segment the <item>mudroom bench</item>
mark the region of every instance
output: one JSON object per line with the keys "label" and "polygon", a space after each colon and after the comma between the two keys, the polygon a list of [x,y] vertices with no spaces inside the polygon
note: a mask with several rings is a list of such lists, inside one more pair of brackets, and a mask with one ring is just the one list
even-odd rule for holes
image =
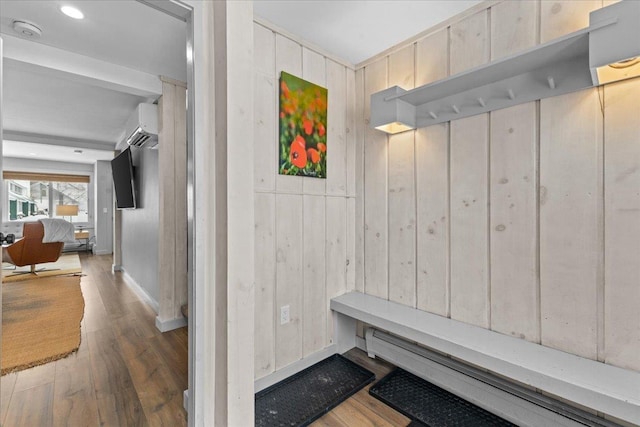
{"label": "mudroom bench", "polygon": [[[467,365],[520,384],[525,391],[535,389],[554,396],[630,423],[640,425],[640,373],[609,365],[433,314],[379,298],[357,292],[352,292],[331,299],[330,306],[333,312],[335,340],[338,352],[342,353],[356,346],[356,331],[357,321],[363,322],[376,330],[380,330],[379,336],[387,337],[373,342],[376,333],[368,332],[366,345],[370,355],[383,355],[385,346],[397,348],[391,362],[403,367],[401,361],[416,363],[421,347],[409,348],[414,343],[435,352],[436,356],[457,363],[462,362]],[[413,369],[438,375],[438,368],[427,367]],[[464,378],[458,378],[460,388],[469,388]],[[408,344],[398,346],[393,343],[398,337]],[[373,343],[378,347],[377,351],[369,348]],[[464,369],[456,368],[454,373]]]}

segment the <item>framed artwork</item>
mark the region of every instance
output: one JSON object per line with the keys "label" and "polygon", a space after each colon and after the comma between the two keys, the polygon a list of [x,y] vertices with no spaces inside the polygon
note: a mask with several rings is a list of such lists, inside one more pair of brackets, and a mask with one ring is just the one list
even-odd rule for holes
{"label": "framed artwork", "polygon": [[326,179],[327,135],[327,89],[294,76],[283,71],[280,78],[279,113],[279,174],[320,178]]}

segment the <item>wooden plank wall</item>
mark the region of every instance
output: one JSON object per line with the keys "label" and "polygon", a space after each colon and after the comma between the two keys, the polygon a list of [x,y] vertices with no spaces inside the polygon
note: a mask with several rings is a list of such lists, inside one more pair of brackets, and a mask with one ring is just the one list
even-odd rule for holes
{"label": "wooden plank wall", "polygon": [[356,288],[380,297],[589,358],[636,370],[640,368],[640,245],[640,78],[505,109],[390,137],[368,128],[370,94],[396,84],[408,89],[422,85],[542,43],[587,26],[589,12],[612,2],[608,1],[525,1],[488,3],[488,7],[388,53],[365,63],[356,70],[357,139],[356,143],[357,198],[355,202],[356,240]]}
{"label": "wooden plank wall", "polygon": [[159,170],[163,172],[159,174],[159,229],[163,231],[158,243],[159,255],[159,309],[158,318],[162,321],[169,321],[182,318],[181,306],[187,302],[187,231],[187,171],[186,93],[186,84],[161,76],[163,94],[159,103]]}
{"label": "wooden plank wall", "polygon": [[[256,218],[255,241],[255,377],[260,378],[325,348],[332,343],[332,321],[329,308],[329,299],[355,287],[356,277],[356,198],[357,174],[363,171],[356,168],[356,105],[356,77],[353,68],[329,58],[263,23],[255,22],[254,29],[255,92],[254,97],[254,197]],[[328,88],[328,171],[326,180],[278,175],[278,110],[279,78],[282,70]],[[286,305],[290,307],[290,323],[280,325],[280,308]]]}

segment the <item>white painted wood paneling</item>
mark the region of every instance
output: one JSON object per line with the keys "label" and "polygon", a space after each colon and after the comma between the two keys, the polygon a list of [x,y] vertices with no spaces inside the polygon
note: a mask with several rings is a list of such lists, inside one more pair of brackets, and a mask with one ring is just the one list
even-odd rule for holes
{"label": "white painted wood paneling", "polygon": [[540,0],[521,0],[519,1],[506,1],[493,6],[490,10],[491,16],[491,59],[495,60],[506,56],[511,55],[536,45],[538,38],[538,28],[539,16],[538,11]]}
{"label": "white painted wood paneling", "polygon": [[278,168],[278,148],[277,139],[278,125],[275,119],[277,115],[279,94],[278,85],[278,78],[275,74],[275,36],[273,32],[259,25],[254,24],[254,64],[255,68],[254,105],[254,187],[259,190],[270,191],[275,190],[275,181]]}
{"label": "white painted wood paneling", "polygon": [[254,189],[265,191],[275,191],[275,182],[278,169],[278,148],[277,139],[278,125],[274,119],[278,108],[274,100],[278,98],[277,80],[260,73],[255,73],[254,88],[255,93],[254,106],[254,171]]}
{"label": "white painted wood paneling", "polygon": [[346,289],[351,291],[356,289],[356,236],[357,232],[356,227],[356,198],[351,197],[346,199],[347,207],[347,244],[346,248],[347,252],[346,267]]}
{"label": "white painted wood paneling", "polygon": [[[356,258],[357,236],[360,236],[360,246],[362,242],[361,238],[362,234],[362,223],[356,219],[356,198],[357,190],[356,186],[357,168],[356,163],[361,163],[363,159],[356,146],[357,144],[356,119],[362,117],[362,110],[356,110],[356,78],[354,70],[346,69],[346,88],[347,106],[345,139],[346,151],[346,193],[348,197],[347,202],[347,267],[346,274],[347,290],[354,290],[356,287]],[[361,120],[358,120],[358,126],[362,125]],[[363,203],[360,197],[359,203]]]}
{"label": "white painted wood paneling", "polygon": [[[637,156],[625,142],[638,133],[635,105],[626,105],[638,96],[607,88],[567,95],[450,123],[450,128],[433,126],[415,131],[416,199],[395,203],[380,196],[396,177],[393,145],[384,144],[388,137],[368,128],[369,94],[402,82],[402,76],[412,72],[411,68],[392,70],[392,60],[411,44],[404,43],[356,71],[356,111],[359,117],[357,126],[356,185],[355,217],[357,233],[365,233],[362,248],[356,233],[356,256],[364,260],[363,275],[356,268],[356,286],[384,299],[396,293],[394,281],[385,282],[403,263],[391,249],[394,244],[394,211],[416,209],[417,230],[416,269],[416,307],[529,340],[570,352],[625,367],[638,365],[632,354],[639,352],[637,317],[638,296],[628,283],[638,283],[637,270],[627,257],[636,255],[634,217],[627,217],[624,209],[634,209],[633,177],[615,180],[632,169]],[[505,57],[587,26],[589,12],[612,2],[608,0],[496,2],[442,30],[416,41],[416,86],[470,69],[489,60]],[[604,129],[602,107],[608,110]],[[449,205],[452,220],[447,224]]]}
{"label": "white painted wood paneling", "polygon": [[387,182],[388,142],[385,133],[369,128],[370,106],[370,95],[387,87],[387,58],[366,66],[364,76],[365,136],[364,157],[365,161],[364,176],[364,240],[365,244],[364,283],[365,293],[384,298],[388,298],[388,243]]}
{"label": "white painted wood paneling", "polygon": [[[303,195],[277,194],[276,199],[276,304],[275,309],[278,321],[276,323],[276,370],[302,358],[303,288],[304,284],[303,264]],[[280,308],[289,304],[290,312],[290,323],[280,325]]]}
{"label": "white painted wood paneling", "polygon": [[[317,53],[307,48],[303,47],[302,52],[302,64],[303,72],[301,77],[310,82],[325,88],[327,87],[326,80],[326,62],[324,57]],[[325,194],[326,190],[326,179],[312,178],[303,178],[303,194]],[[345,100],[342,100],[341,105],[342,111],[341,113],[344,117],[345,111]],[[331,111],[332,107],[328,102],[328,111]],[[329,137],[327,137],[327,144],[330,145]],[[328,126],[331,126],[329,121]]]}
{"label": "white painted wood paneling", "polygon": [[539,343],[539,305],[537,264],[537,180],[536,176],[537,136],[536,103],[528,103],[491,113],[490,156],[491,180],[490,184],[491,286],[491,329]]}
{"label": "white painted wood paneling", "polygon": [[334,195],[346,195],[347,155],[346,134],[347,104],[346,71],[344,66],[328,59],[326,62],[327,74],[328,103],[327,132],[327,167],[326,190],[327,194]]}
{"label": "white painted wood paneling", "polygon": [[[489,282],[488,189],[488,115],[481,115],[451,122],[450,151],[450,181],[451,227],[450,235],[451,267],[451,318],[485,327],[489,327]],[[487,62],[489,58],[488,11],[484,10],[450,26],[450,71],[452,75]]]}
{"label": "white painted wood paneling", "polygon": [[488,12],[487,10],[483,10],[461,21],[451,25],[450,30],[450,71],[451,75],[456,74],[487,62],[489,58]]}
{"label": "white painted wood paneling", "polygon": [[541,100],[540,135],[540,233],[541,295],[541,332],[542,344],[590,358],[597,358],[597,296],[600,243],[600,195],[599,183],[602,172],[601,158],[602,142],[602,116],[597,88]]}
{"label": "white painted wood paneling", "polygon": [[[490,113],[490,183],[491,329],[539,343],[539,307],[537,209],[537,164],[538,138],[537,104],[533,102]],[[538,1],[521,1],[517,2],[503,2],[491,8],[491,51],[493,60],[513,54],[536,45],[538,37]]]}
{"label": "white painted wood paneling", "polygon": [[346,119],[345,140],[346,160],[348,167],[346,167],[346,194],[352,197],[356,196],[357,179],[356,166],[357,158],[356,139],[357,135],[356,126],[356,119],[358,119],[358,126],[362,125],[361,121],[362,115],[362,106],[358,109],[356,98],[356,94],[357,90],[356,85],[356,72],[347,68],[346,70],[346,92],[347,106]]}
{"label": "white painted wood paneling", "polygon": [[[602,113],[597,88],[540,101],[540,289],[541,311],[541,338],[542,344],[594,359],[598,356],[598,333],[602,328],[600,303],[603,296],[602,235]],[[587,26],[589,12],[602,6],[601,0],[573,2],[569,1],[541,2],[540,41],[544,42]]]}
{"label": "white painted wood paneling", "polygon": [[604,328],[605,362],[640,372],[640,257],[640,78],[607,85],[604,90],[605,172],[605,263]]}
{"label": "white painted wood paneling", "polygon": [[184,236],[188,236],[187,199],[187,135],[186,88],[176,85],[175,112],[175,148],[174,165],[176,172],[175,180],[176,192],[176,197],[174,201],[176,244],[175,253],[175,278],[173,284],[175,291],[172,312],[173,318],[183,320],[181,307],[188,302],[188,243]]}
{"label": "white painted wood paneling", "polygon": [[[327,317],[328,297],[345,291],[348,273],[351,289],[355,287],[356,266],[355,261],[356,234],[355,197],[352,198],[353,214],[347,214],[347,170],[351,171],[353,192],[355,196],[356,176],[355,120],[356,116],[355,72],[288,37],[259,23],[254,23],[254,83],[254,186],[256,218],[256,301],[255,374],[257,379],[289,366],[304,357],[318,354],[331,343],[330,321]],[[327,88],[329,99],[328,121],[329,179],[278,176],[278,119],[279,77],[282,70]],[[290,305],[290,324],[280,325],[280,310],[283,305]],[[327,192],[333,194],[331,207],[325,205]],[[326,287],[325,274],[331,277],[330,289]],[[347,131],[348,121],[352,125],[351,133]]]}
{"label": "white painted wood paneling", "polygon": [[[302,47],[297,43],[276,33],[275,38],[275,59],[276,81],[278,85],[282,70],[295,76],[302,77]],[[277,149],[276,147],[276,165],[274,165],[276,172],[276,189],[281,192],[296,193],[301,195],[303,187],[303,177],[280,175],[277,172],[279,165]],[[273,143],[278,147],[278,133],[276,133]],[[279,108],[279,104],[278,97],[276,97],[276,112]],[[276,121],[276,132],[278,128]],[[279,94],[279,89],[275,92]],[[277,115],[273,117],[276,120]]]}
{"label": "white painted wood paneling", "polygon": [[273,78],[277,78],[275,67],[275,35],[273,31],[261,25],[254,23],[253,27],[254,29],[254,71]]}
{"label": "white painted wood paneling", "polygon": [[[449,223],[449,123],[439,125],[418,129],[415,133],[416,157],[417,246],[416,263],[417,279],[416,300],[419,309],[449,317],[449,276],[448,261]],[[416,85],[423,85],[447,77],[448,73],[448,52],[449,34],[448,29],[444,29],[416,43]]]}
{"label": "white painted wood paneling", "polygon": [[158,241],[158,258],[159,272],[158,276],[159,296],[158,300],[159,308],[157,322],[163,323],[182,319],[181,306],[187,302],[187,243],[184,237],[187,233],[186,164],[186,88],[163,80],[163,96],[159,103],[159,141],[158,159],[159,169],[163,172],[159,175],[158,186],[159,210],[158,215],[159,227],[163,232],[163,238]]}
{"label": "white painted wood paneling", "polygon": [[484,114],[451,122],[451,158],[450,184],[451,222],[450,242],[451,260],[451,318],[487,328],[489,327],[489,312],[488,195],[487,177],[488,171],[488,141],[487,136],[488,116]]}
{"label": "white painted wood paneling", "polygon": [[589,26],[589,12],[603,7],[602,0],[581,0],[577,1],[571,0],[564,0],[546,1],[541,1],[540,25],[541,27],[540,42],[543,43]]}
{"label": "white painted wood paneling", "polygon": [[275,325],[276,320],[274,302],[275,304],[276,272],[276,250],[275,209],[276,197],[272,194],[256,193],[254,199],[256,216],[255,235],[255,329],[254,341],[255,349],[255,374],[256,378],[262,377],[274,371],[275,367]]}
{"label": "white painted wood paneling", "polygon": [[325,243],[326,229],[325,196],[304,195],[303,200],[303,266],[304,278],[302,326],[303,358],[323,348],[326,341],[326,308],[327,304],[326,291],[326,264]]}
{"label": "white painted wood paneling", "polygon": [[[388,159],[388,184],[389,188],[388,201],[389,223],[389,299],[396,302],[415,307],[416,303],[416,238],[415,147],[414,132],[411,131],[389,136]],[[410,45],[405,48],[396,52],[389,56],[388,86],[397,85],[406,89],[414,88],[415,46]]]}
{"label": "white painted wood paneling", "polygon": [[364,145],[367,125],[364,114],[366,109],[365,104],[364,68],[355,71],[355,90],[356,112],[357,116],[356,123],[356,132],[355,145],[356,149],[355,162],[355,237],[355,289],[361,292],[365,292],[364,282],[365,278],[365,217],[364,213],[365,203],[365,160]]}
{"label": "white painted wood paneling", "polygon": [[[226,314],[217,310],[216,323],[226,329],[227,344],[215,349],[222,359],[219,363],[227,367],[226,383],[223,387],[226,392],[226,414],[217,413],[217,425],[246,425],[254,422],[254,350],[253,346],[255,305],[254,284],[254,262],[255,222],[253,192],[253,168],[246,167],[247,159],[253,159],[253,53],[253,5],[249,2],[233,2],[223,6],[225,17],[225,43],[226,61],[222,61],[226,68],[224,76],[228,93],[233,96],[226,97],[226,128],[222,127],[218,137],[222,152],[226,151],[226,167],[223,171],[226,177],[216,180],[217,186],[226,185],[225,190],[227,215],[223,218],[226,223],[226,281],[216,283],[217,288],[225,287],[225,295],[218,301],[218,306],[226,303]],[[221,374],[217,380],[224,378]]]}
{"label": "white painted wood paneling", "polygon": [[347,260],[348,262],[347,252],[348,237],[347,203],[353,199],[347,199],[343,197],[334,197],[328,196],[326,199],[326,217],[332,219],[326,223],[326,261],[327,265],[326,276],[326,297],[324,309],[327,322],[327,339],[325,344],[329,345],[333,343],[333,318],[329,306],[330,299],[336,296],[343,294],[347,289]]}

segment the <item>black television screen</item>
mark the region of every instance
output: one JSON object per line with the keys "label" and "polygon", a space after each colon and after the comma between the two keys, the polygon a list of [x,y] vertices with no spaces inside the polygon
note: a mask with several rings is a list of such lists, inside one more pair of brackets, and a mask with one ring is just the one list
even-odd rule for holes
{"label": "black television screen", "polygon": [[117,209],[135,209],[136,205],[133,172],[132,158],[130,148],[123,151],[111,161],[111,165],[116,199],[116,205]]}

